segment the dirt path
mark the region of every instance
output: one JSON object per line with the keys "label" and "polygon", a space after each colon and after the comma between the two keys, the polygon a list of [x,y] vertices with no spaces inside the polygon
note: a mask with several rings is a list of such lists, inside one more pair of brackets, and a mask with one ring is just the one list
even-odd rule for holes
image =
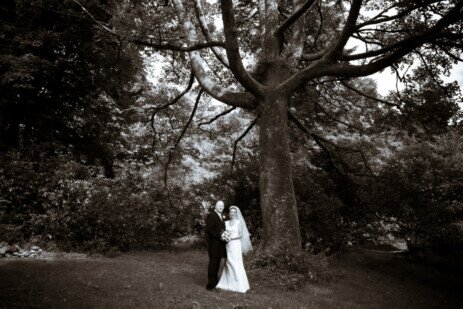
{"label": "dirt path", "polygon": [[455,277],[388,257],[367,256],[355,254],[346,256],[333,266],[336,279],[314,285],[310,285],[298,292],[285,292],[269,286],[267,282],[251,282],[252,292],[245,294],[222,292],[210,292],[205,289],[207,255],[204,251],[192,250],[182,252],[130,253],[114,258],[61,259],[52,261],[36,260],[28,260],[0,261],[0,307],[5,308],[205,308],[381,308],[463,308],[463,299],[459,294],[462,281]]}

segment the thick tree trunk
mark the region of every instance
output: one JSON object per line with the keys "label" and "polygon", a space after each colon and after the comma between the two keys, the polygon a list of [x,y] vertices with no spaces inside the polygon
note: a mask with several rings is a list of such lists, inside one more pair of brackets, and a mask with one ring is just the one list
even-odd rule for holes
{"label": "thick tree trunk", "polygon": [[287,111],[289,98],[281,95],[275,89],[279,82],[289,74],[289,69],[283,64],[273,63],[267,72],[267,83],[269,89],[260,105],[259,132],[260,197],[264,231],[262,239],[262,251],[273,251],[277,249],[287,249],[291,251],[298,251],[301,247],[301,242],[298,218],[291,168],[291,155],[289,145],[289,139]]}

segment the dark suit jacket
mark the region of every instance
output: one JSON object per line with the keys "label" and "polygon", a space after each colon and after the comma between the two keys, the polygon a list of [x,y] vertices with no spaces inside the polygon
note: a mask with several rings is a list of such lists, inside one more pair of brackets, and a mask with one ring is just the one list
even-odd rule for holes
{"label": "dark suit jacket", "polygon": [[221,235],[225,228],[225,223],[220,218],[218,214],[213,210],[208,215],[206,221],[206,230],[208,246],[209,257],[222,258],[226,258],[226,243],[221,240]]}

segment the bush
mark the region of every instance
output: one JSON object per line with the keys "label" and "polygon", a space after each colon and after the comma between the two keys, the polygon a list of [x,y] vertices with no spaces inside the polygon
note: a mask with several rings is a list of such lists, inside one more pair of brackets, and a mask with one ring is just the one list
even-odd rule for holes
{"label": "bush", "polygon": [[396,227],[395,234],[406,240],[411,249],[425,248],[436,251],[452,251],[456,248],[462,247],[461,229],[458,224],[463,222],[463,171],[463,138],[457,134],[447,134],[436,137],[434,141],[421,141],[409,140],[405,147],[389,160],[382,170],[379,176],[380,182],[375,184],[371,190],[372,194],[365,196],[372,208],[385,219],[393,218]]}
{"label": "bush", "polygon": [[248,269],[250,278],[256,281],[261,281],[271,285],[281,287],[287,290],[296,290],[302,288],[306,283],[317,281],[322,275],[326,274],[327,268],[327,259],[322,255],[313,255],[302,252],[296,253],[281,250],[270,253],[253,252],[249,255],[249,259],[246,263]]}
{"label": "bush", "polygon": [[316,254],[321,252],[328,253],[335,253],[341,251],[346,245],[351,238],[349,226],[343,219],[343,214],[344,206],[341,200],[334,194],[334,185],[323,172],[308,171],[308,175],[299,171],[294,180],[296,196],[297,200],[302,241],[305,249],[309,252]]}
{"label": "bush", "polygon": [[177,187],[170,188],[173,199],[171,207],[164,186],[159,182],[152,181],[155,174],[145,178],[140,171],[127,168],[117,177],[113,179],[95,179],[83,181],[68,180],[62,183],[63,187],[61,191],[63,197],[58,204],[48,208],[45,224],[47,233],[54,235],[59,242],[68,246],[76,246],[85,249],[102,249],[112,247],[117,247],[122,250],[138,248],[149,248],[163,246],[170,244],[173,238],[181,236],[191,232],[191,224],[199,214],[195,216],[196,212],[192,211],[194,200],[187,204],[181,204],[185,199],[181,188]]}
{"label": "bush", "polygon": [[254,252],[250,254],[249,259],[246,263],[249,270],[249,277],[257,281],[261,281],[271,285],[281,287],[287,290],[296,290],[302,288],[307,282],[314,282],[320,278],[326,272],[327,266],[327,259],[322,255],[313,255],[303,252],[295,253],[283,250],[279,250],[271,253]]}
{"label": "bush", "polygon": [[172,239],[175,228],[173,224],[173,214],[166,210],[165,198],[158,191],[142,191],[133,186],[134,182],[123,178],[113,180],[103,179],[92,181],[71,182],[64,184],[63,191],[67,196],[58,202],[58,205],[48,207],[43,223],[45,232],[53,236],[57,242],[69,248],[74,247],[79,247],[83,249],[103,249],[111,247],[117,247],[122,250],[126,250],[151,244],[155,245],[168,243]]}
{"label": "bush", "polygon": [[110,179],[99,176],[102,172],[97,167],[79,163],[66,156],[33,160],[30,156],[11,154],[7,157],[3,157],[7,163],[0,173],[1,181],[1,229],[8,228],[7,239],[2,239],[9,242],[20,242],[36,235],[47,236],[64,249],[101,251],[110,248],[117,248],[121,250],[158,247],[169,244],[172,239],[192,232],[192,226],[199,220],[200,213],[196,211],[197,201],[193,198],[186,197],[183,188],[172,186],[173,207],[170,206],[163,184],[157,180],[157,172],[139,168],[136,164],[131,166],[127,164],[119,168],[117,177]]}
{"label": "bush", "polygon": [[[34,151],[27,155],[23,155],[15,151],[4,153],[0,157],[0,222],[2,229],[10,231],[7,234],[0,234],[6,239],[1,239],[8,242],[20,242],[34,235],[43,233],[35,223],[45,212],[44,205],[49,198],[53,196],[55,181],[53,178],[53,173],[59,160],[50,161],[45,159],[46,153],[42,151]],[[45,191],[50,193],[49,197],[44,193]],[[30,157],[35,158],[30,161]]]}

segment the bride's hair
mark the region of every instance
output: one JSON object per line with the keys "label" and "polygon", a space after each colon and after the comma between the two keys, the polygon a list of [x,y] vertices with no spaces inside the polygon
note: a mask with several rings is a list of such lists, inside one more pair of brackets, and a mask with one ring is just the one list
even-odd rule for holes
{"label": "bride's hair", "polygon": [[237,219],[241,221],[242,227],[242,232],[241,243],[243,255],[253,250],[253,248],[250,239],[250,235],[245,222],[244,218],[241,213],[240,209],[238,207],[233,205],[229,207],[229,211],[230,213],[231,209],[235,209],[237,213]]}

